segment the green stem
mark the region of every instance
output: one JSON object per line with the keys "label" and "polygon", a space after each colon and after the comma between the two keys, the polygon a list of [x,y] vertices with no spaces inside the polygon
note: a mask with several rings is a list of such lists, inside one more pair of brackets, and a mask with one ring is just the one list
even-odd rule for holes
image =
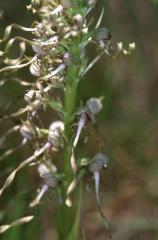
{"label": "green stem", "polygon": [[[81,184],[79,184],[73,194],[71,195],[72,199],[72,207],[67,207],[65,203],[66,197],[66,192],[69,185],[74,177],[74,174],[72,170],[70,159],[71,159],[72,149],[72,137],[73,139],[72,125],[74,121],[76,107],[77,87],[77,82],[80,65],[72,65],[67,69],[66,82],[65,95],[64,116],[65,134],[67,141],[64,151],[64,157],[63,168],[65,176],[65,180],[63,186],[62,193],[63,191],[63,202],[61,205],[59,213],[60,214],[59,219],[58,225],[59,229],[59,240],[76,240],[78,239],[78,235],[80,223],[80,219],[81,191]],[[77,52],[78,54],[78,50],[77,48]]]}

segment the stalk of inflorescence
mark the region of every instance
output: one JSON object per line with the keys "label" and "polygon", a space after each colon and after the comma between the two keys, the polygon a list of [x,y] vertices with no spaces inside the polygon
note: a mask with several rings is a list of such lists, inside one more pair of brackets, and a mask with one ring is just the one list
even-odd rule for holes
{"label": "stalk of inflorescence", "polygon": [[[73,54],[75,57],[76,55],[76,61],[78,61],[78,65],[72,65],[67,69],[66,82],[64,100],[64,118],[65,134],[67,141],[64,151],[63,161],[65,178],[64,187],[64,199],[66,199],[67,195],[66,196],[68,186],[74,177],[74,175],[70,160],[71,159],[72,151],[72,143],[73,135],[72,126],[74,121],[76,110],[76,102],[78,82],[79,77],[80,63],[81,65],[80,58],[80,52],[79,45],[80,43],[74,41],[72,44]],[[61,216],[61,234],[65,235],[60,239],[65,239],[69,240],[74,239],[78,239],[79,220],[79,216],[78,210],[79,212],[81,202],[80,193],[80,186],[82,185],[79,185],[75,192],[75,196],[73,201],[72,199],[73,205],[71,206],[67,206],[64,201],[63,210],[63,211],[60,216]]]}

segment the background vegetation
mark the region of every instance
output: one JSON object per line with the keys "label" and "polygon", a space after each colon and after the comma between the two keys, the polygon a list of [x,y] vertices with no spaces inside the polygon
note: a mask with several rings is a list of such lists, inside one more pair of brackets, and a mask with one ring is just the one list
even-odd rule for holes
{"label": "background vegetation", "polygon": [[[114,239],[119,240],[135,239],[143,240],[158,239],[158,193],[157,189],[158,177],[158,163],[157,159],[158,153],[158,133],[157,129],[158,125],[158,96],[157,92],[158,86],[158,69],[157,65],[158,39],[158,6],[157,1],[147,0],[116,0],[107,0],[105,1],[100,1],[95,11],[95,15],[99,15],[101,7],[104,3],[105,11],[104,19],[102,24],[111,31],[113,42],[122,41],[126,43],[135,41],[136,45],[136,50],[131,56],[121,56],[114,61],[106,56],[96,65],[88,76],[88,80],[80,82],[80,95],[84,101],[92,96],[105,96],[104,101],[104,108],[99,117],[99,123],[95,131],[88,128],[87,133],[90,140],[88,144],[82,147],[83,152],[88,149],[90,156],[94,156],[96,147],[103,151],[109,156],[110,162],[109,167],[102,176],[102,191],[101,195],[103,208],[113,227],[113,233]],[[20,173],[12,186],[8,189],[0,200],[0,224],[10,222],[29,213],[28,204],[33,198],[36,189],[39,184],[39,180],[36,173],[36,170],[27,168]],[[56,207],[56,198],[51,196],[45,198],[45,203],[36,208],[36,218],[30,223],[24,226],[20,226],[12,229],[0,236],[0,239],[7,240],[22,240],[35,239],[47,240],[54,239],[53,226],[55,223],[55,217],[52,210]],[[94,239],[101,240],[105,239],[104,234],[105,230],[96,208],[95,196],[93,186],[93,181],[90,175],[86,180],[85,178],[82,214],[82,228],[85,235],[85,239],[92,240]],[[25,0],[0,0],[0,34],[3,35],[4,28],[13,22],[27,26],[31,24],[32,20],[32,16],[27,12],[25,6],[30,2]],[[1,114],[8,112],[12,112],[23,105],[23,95],[26,90],[11,81],[0,88],[0,104]],[[1,186],[8,174],[17,164],[22,159],[29,155],[29,148],[24,148],[5,160],[0,162],[0,182]],[[3,153],[4,149],[18,145],[20,139],[15,135],[10,137],[0,151]],[[13,124],[9,119],[1,124],[1,135]],[[20,74],[22,78],[27,79],[30,77],[26,70],[20,70]],[[47,124],[56,116],[48,115],[42,117]],[[91,55],[96,53],[89,51]]]}

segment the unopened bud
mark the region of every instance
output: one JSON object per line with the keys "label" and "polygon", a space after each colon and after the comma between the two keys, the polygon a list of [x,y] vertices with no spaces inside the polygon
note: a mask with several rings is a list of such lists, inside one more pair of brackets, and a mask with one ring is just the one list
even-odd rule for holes
{"label": "unopened bud", "polygon": [[30,124],[25,124],[20,127],[20,132],[23,137],[29,140],[30,140],[34,139],[35,135],[35,133],[32,127],[30,126],[28,125]]}
{"label": "unopened bud", "polygon": [[53,172],[55,172],[53,168],[53,170],[48,168],[45,164],[41,164],[37,167],[39,168],[37,169],[41,178],[44,180],[45,184],[49,186],[50,187],[55,187],[57,183],[57,181],[55,177],[53,176]]}
{"label": "unopened bud", "polygon": [[36,43],[33,45],[32,46],[33,51],[41,56],[46,56],[48,53],[48,51],[44,50],[42,47],[41,45],[40,47],[40,43]]}
{"label": "unopened bud", "polygon": [[27,103],[29,104],[30,110],[37,110],[41,107],[42,99],[41,94],[38,92],[34,90],[30,90],[29,92],[25,94],[24,98]]}
{"label": "unopened bud", "polygon": [[65,53],[63,59],[65,65],[68,66],[72,65],[72,57],[69,53]]}
{"label": "unopened bud", "polygon": [[87,26],[83,26],[82,33],[87,34],[88,32],[88,27]]}
{"label": "unopened bud", "polygon": [[81,14],[78,14],[73,17],[73,18],[76,23],[80,26],[81,26],[83,22],[83,18]]}
{"label": "unopened bud", "polygon": [[35,76],[38,77],[41,75],[41,71],[40,73],[41,68],[39,64],[38,65],[37,61],[34,61],[30,66],[30,73]]}
{"label": "unopened bud", "polygon": [[52,37],[45,41],[44,41],[40,43],[44,46],[51,45],[55,46],[59,41],[59,37],[58,36],[54,36]]}
{"label": "unopened bud", "polygon": [[34,102],[36,100],[41,100],[41,96],[39,92],[38,94],[38,92],[34,90],[31,90],[27,92],[24,97],[25,101],[28,103]]}
{"label": "unopened bud", "polygon": [[79,35],[79,31],[77,30],[71,30],[70,33],[71,36],[75,38],[76,37]]}
{"label": "unopened bud", "polygon": [[108,161],[109,161],[106,155],[102,154],[103,153],[100,153],[96,154],[94,158],[93,157],[92,162],[89,167],[89,170],[93,172],[100,171],[103,167],[107,167]]}
{"label": "unopened bud", "polygon": [[111,35],[108,29],[104,28],[100,28],[97,30],[96,39],[98,41],[107,41],[111,40]]}
{"label": "unopened bud", "polygon": [[36,9],[37,10],[42,7],[43,1],[41,0],[32,0],[31,3],[32,7]]}
{"label": "unopened bud", "polygon": [[43,4],[43,0],[32,0],[30,5],[28,5],[26,6],[28,10],[32,10],[33,13],[36,13],[39,9],[40,11],[40,7],[41,8]]}
{"label": "unopened bud", "polygon": [[24,98],[27,103],[29,103],[35,100],[36,98],[36,92],[33,90],[28,91],[25,95]]}
{"label": "unopened bud", "polygon": [[52,144],[53,149],[56,151],[60,150],[59,149],[62,145],[62,141],[60,131],[64,131],[64,126],[63,122],[59,121],[56,121],[54,122],[50,125],[48,137],[48,141]]}
{"label": "unopened bud", "polygon": [[45,164],[39,164],[38,169],[37,167],[38,174],[39,172],[40,177],[43,177],[44,174],[49,172],[49,170],[46,166]]}
{"label": "unopened bud", "polygon": [[52,173],[48,172],[49,173],[45,173],[43,176],[44,182],[50,187],[55,187],[57,184],[57,180],[53,175]]}
{"label": "unopened bud", "polygon": [[100,112],[103,107],[102,103],[101,98],[92,98],[88,100],[86,104],[86,107],[89,113],[92,114],[96,114]]}

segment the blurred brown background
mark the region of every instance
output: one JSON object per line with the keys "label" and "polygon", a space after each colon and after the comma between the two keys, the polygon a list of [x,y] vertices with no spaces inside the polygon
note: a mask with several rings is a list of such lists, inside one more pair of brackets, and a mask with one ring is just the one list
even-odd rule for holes
{"label": "blurred brown background", "polygon": [[[104,96],[104,108],[98,119],[98,124],[96,128],[89,131],[89,144],[83,147],[83,151],[92,156],[97,150],[105,152],[110,159],[109,166],[102,176],[101,190],[102,208],[112,225],[112,230],[114,239],[119,240],[149,240],[158,239],[158,159],[157,161],[158,153],[158,96],[157,92],[158,86],[158,67],[157,63],[158,45],[158,1],[150,0],[108,0],[99,2],[95,10],[96,17],[99,16],[103,4],[105,8],[105,13],[102,25],[108,28],[112,35],[113,45],[122,40],[127,47],[129,42],[136,42],[136,50],[132,55],[120,56],[114,60],[105,55],[92,70],[85,80],[80,83],[79,94],[79,99],[86,100],[91,97]],[[32,171],[24,170],[18,177],[13,185],[6,191],[5,198],[0,199],[0,223],[4,223],[9,222],[28,213],[28,204],[32,197],[31,193],[35,192],[37,185],[36,174]],[[37,239],[50,240],[52,235],[53,219],[53,200],[50,195],[46,200],[46,205],[37,208],[36,212],[37,218],[29,225],[15,228],[2,235],[1,239],[6,240]],[[96,204],[92,176],[85,178],[83,201],[82,220],[82,229],[84,229],[86,239],[91,240],[102,240],[106,239],[104,226],[96,208]],[[13,22],[27,26],[31,24],[33,18],[26,10],[25,6],[30,1],[20,0],[0,0],[1,19],[0,20],[0,36],[2,36],[5,27]],[[13,111],[23,104],[22,96],[25,90],[15,84],[10,83],[0,88],[0,107],[1,111]],[[0,175],[0,181],[1,185],[8,174],[21,158],[23,159],[27,154],[28,149],[23,149],[4,161],[0,163],[1,174]],[[4,148],[18,144],[19,140],[16,135],[9,138]],[[1,123],[1,135],[11,124],[10,122]],[[19,73],[27,79],[30,76],[24,70]],[[95,55],[95,51],[88,54],[91,57]]]}

